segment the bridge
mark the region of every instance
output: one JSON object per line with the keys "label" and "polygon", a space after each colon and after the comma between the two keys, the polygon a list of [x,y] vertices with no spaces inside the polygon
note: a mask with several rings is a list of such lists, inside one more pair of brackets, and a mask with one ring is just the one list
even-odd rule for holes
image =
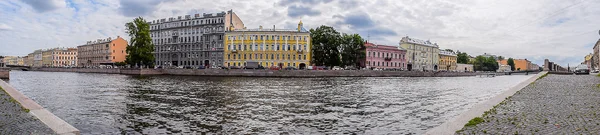
{"label": "bridge", "polygon": [[14,65],[6,65],[6,69],[7,68],[11,70],[17,70],[28,71],[32,68],[30,66],[26,66]]}

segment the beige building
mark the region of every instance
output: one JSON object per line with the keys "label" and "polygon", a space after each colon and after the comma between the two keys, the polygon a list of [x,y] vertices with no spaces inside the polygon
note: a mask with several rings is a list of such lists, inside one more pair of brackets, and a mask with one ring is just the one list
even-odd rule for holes
{"label": "beige building", "polygon": [[[73,67],[77,66],[77,48],[53,48],[43,52],[43,56],[44,66],[51,67]],[[49,53],[49,56],[45,55]],[[49,60],[44,60],[44,59],[48,59]]]}
{"label": "beige building", "polygon": [[422,70],[434,71],[439,69],[438,65],[439,61],[439,46],[435,43],[431,43],[429,40],[425,41],[417,39],[407,37],[402,38],[400,42],[400,47],[401,47],[407,50],[406,57],[407,55],[407,69],[411,70],[424,71]]}
{"label": "beige building", "polygon": [[117,62],[124,62],[127,55],[126,49],[128,42],[119,36],[115,39],[110,38],[104,39],[99,39],[95,41],[89,41],[85,44],[77,47],[77,62],[79,67],[88,67],[104,65],[112,65]]}
{"label": "beige building", "polygon": [[5,56],[3,60],[4,64],[6,65],[23,66],[24,64],[24,57],[18,56]]}
{"label": "beige building", "polygon": [[472,64],[457,64],[457,71],[460,72],[472,72],[474,71],[473,66]]}

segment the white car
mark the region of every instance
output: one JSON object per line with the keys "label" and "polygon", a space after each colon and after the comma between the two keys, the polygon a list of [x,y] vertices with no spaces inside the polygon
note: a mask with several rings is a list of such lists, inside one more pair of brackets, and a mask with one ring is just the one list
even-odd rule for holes
{"label": "white car", "polygon": [[335,66],[331,69],[334,70],[344,70],[344,69],[338,66]]}

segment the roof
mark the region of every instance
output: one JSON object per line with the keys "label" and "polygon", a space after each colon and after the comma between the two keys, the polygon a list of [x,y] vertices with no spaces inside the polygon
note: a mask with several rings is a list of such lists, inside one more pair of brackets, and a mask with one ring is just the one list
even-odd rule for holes
{"label": "roof", "polygon": [[368,47],[373,47],[387,49],[392,49],[403,50],[407,50],[399,46],[387,45],[379,45],[368,42],[365,42],[365,46]]}
{"label": "roof", "polygon": [[400,44],[401,43],[410,43],[422,45],[433,47],[435,47],[439,48],[440,47],[436,44],[438,43],[432,43],[428,40],[426,41],[418,39],[408,37],[408,36],[401,38]]}
{"label": "roof", "polygon": [[441,48],[439,54],[443,55],[452,56],[458,56],[453,52],[448,51],[444,50],[441,50]]}

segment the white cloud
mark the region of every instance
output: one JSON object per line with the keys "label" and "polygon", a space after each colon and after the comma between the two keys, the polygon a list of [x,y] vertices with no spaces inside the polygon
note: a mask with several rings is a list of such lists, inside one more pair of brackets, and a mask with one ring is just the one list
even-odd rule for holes
{"label": "white cloud", "polygon": [[2,23],[0,23],[0,31],[3,30],[12,30],[13,28],[12,27]]}
{"label": "white cloud", "polygon": [[242,1],[229,0],[213,1],[173,0],[132,1],[98,0],[93,1],[77,0],[28,1],[6,0],[0,2],[0,16],[7,19],[0,19],[0,40],[4,41],[0,46],[0,55],[25,55],[36,49],[61,46],[74,47],[94,39],[119,36],[126,37],[123,24],[132,20],[134,16],[143,16],[148,20],[165,18],[195,13],[211,13],[225,11],[232,9],[239,15],[249,29],[260,26],[271,27],[275,24],[278,28],[293,27],[301,19],[306,27],[313,28],[323,25],[333,26],[341,32],[348,33],[359,33],[365,38],[369,37],[370,41],[383,44],[396,45],[401,37],[408,36],[436,42],[443,48],[465,51],[473,55],[489,53],[516,58],[527,58],[540,65],[545,57],[562,65],[580,63],[584,55],[590,53],[594,43],[598,40],[597,32],[600,21],[600,9],[594,7],[600,6],[600,2],[579,0],[573,1],[547,0],[532,0],[528,1],[510,0],[501,1],[485,0],[438,0],[416,1],[378,0],[335,0],[319,1],[315,0],[303,1],[284,0]]}

